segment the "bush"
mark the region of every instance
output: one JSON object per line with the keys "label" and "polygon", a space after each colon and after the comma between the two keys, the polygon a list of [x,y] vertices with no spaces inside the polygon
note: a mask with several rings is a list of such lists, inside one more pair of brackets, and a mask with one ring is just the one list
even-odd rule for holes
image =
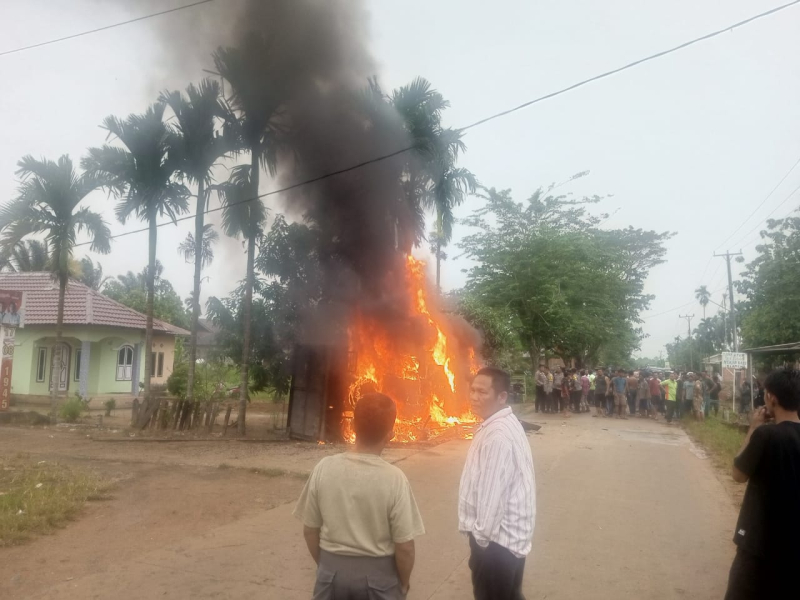
{"label": "bush", "polygon": [[111,411],[115,409],[116,408],[116,404],[115,399],[108,399],[110,400],[106,400],[103,404],[105,408],[105,416],[109,416],[111,415]]}
{"label": "bush", "polygon": [[86,404],[79,398],[70,398],[60,407],[59,412],[60,416],[67,422],[72,423],[76,422],[80,417],[84,410],[86,410]]}

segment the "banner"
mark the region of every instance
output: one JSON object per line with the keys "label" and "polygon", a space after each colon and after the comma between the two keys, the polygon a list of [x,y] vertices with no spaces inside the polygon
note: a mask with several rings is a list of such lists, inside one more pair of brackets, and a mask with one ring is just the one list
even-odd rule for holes
{"label": "banner", "polygon": [[15,328],[18,327],[24,327],[24,292],[18,291],[0,290],[0,323],[5,327]]}
{"label": "banner", "polygon": [[748,364],[747,355],[746,353],[734,352],[722,352],[722,367],[730,369],[747,369]]}
{"label": "banner", "polygon": [[15,346],[15,327],[2,326],[2,358],[0,361],[0,411],[5,411],[10,408],[11,386],[13,366],[13,358]]}

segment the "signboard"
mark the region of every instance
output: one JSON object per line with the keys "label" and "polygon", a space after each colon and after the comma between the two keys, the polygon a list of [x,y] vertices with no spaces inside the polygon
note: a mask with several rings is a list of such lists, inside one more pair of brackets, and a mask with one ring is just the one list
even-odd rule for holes
{"label": "signboard", "polygon": [[2,348],[0,356],[0,411],[5,411],[9,409],[12,389],[11,385],[13,366],[13,358],[15,346],[15,338],[16,328],[24,326],[24,293],[19,291],[0,290],[0,347]]}
{"label": "signboard", "polygon": [[738,352],[722,352],[722,367],[730,369],[747,369],[748,363],[747,354]]}

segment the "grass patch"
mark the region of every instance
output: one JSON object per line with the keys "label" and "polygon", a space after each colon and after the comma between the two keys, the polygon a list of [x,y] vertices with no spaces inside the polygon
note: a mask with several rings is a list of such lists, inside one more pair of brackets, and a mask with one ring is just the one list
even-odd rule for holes
{"label": "grass patch", "polygon": [[729,468],[742,446],[746,433],[737,428],[728,425],[723,421],[711,416],[700,422],[687,418],[683,420],[683,425],[689,435],[707,450],[716,464],[723,468]]}
{"label": "grass patch", "polygon": [[33,462],[25,456],[19,455],[13,459],[0,459],[0,547],[18,544],[37,534],[45,534],[65,525],[68,521],[74,518],[87,501],[106,498],[110,483],[88,472],[56,463],[42,461]]}

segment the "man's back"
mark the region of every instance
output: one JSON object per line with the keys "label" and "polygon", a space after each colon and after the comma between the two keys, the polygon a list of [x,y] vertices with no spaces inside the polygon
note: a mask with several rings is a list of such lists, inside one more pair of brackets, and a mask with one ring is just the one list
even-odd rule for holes
{"label": "man's back", "polygon": [[795,517],[800,504],[800,423],[785,421],[776,425],[763,425],[755,430],[747,447],[734,463],[738,469],[749,476],[749,480],[736,529],[734,540],[742,549],[759,557],[795,566],[800,563],[800,519]]}

